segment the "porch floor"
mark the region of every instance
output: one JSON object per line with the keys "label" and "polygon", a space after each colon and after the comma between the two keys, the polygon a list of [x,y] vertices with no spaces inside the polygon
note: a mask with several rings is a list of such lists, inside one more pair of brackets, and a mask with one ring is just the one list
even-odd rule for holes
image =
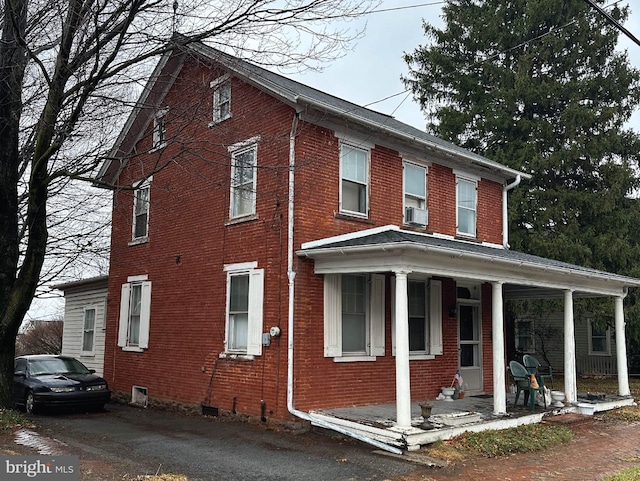
{"label": "porch floor", "polygon": [[412,421],[412,430],[402,432],[395,426],[396,412],[396,404],[380,404],[313,411],[313,415],[384,442],[411,450],[418,449],[420,445],[428,444],[443,439],[449,439],[466,431],[480,431],[490,429],[502,429],[519,425],[540,422],[547,416],[581,412],[578,404],[587,403],[593,406],[593,412],[605,411],[628,405],[633,405],[635,400],[631,397],[608,395],[603,399],[594,399],[585,393],[578,393],[578,402],[574,404],[564,403],[563,407],[550,406],[546,408],[536,405],[533,411],[523,404],[523,393],[514,407],[515,394],[507,393],[507,415],[497,415],[493,414],[493,395],[468,395],[455,401],[427,400],[433,407],[428,421],[430,426],[425,424],[418,401],[413,402],[411,407]]}

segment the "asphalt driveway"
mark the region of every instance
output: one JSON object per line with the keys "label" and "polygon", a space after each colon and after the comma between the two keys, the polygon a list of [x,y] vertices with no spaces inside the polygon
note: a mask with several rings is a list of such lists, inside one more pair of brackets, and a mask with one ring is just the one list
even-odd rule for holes
{"label": "asphalt driveway", "polygon": [[280,481],[291,480],[325,481],[334,480],[382,480],[407,475],[418,468],[414,464],[375,452],[375,448],[360,442],[313,432],[298,434],[279,431],[264,425],[257,426],[221,419],[109,404],[105,412],[86,414],[68,413],[32,417],[37,428],[18,432],[17,439],[19,446],[27,446],[44,454],[70,454],[80,456],[81,481],[128,479],[126,475],[140,475],[162,473],[186,474],[190,481],[203,480],[276,480]]}

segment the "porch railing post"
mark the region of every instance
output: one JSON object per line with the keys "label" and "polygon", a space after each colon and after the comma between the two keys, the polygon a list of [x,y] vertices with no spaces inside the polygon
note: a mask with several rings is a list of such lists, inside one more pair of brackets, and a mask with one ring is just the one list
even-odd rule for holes
{"label": "porch railing post", "polygon": [[575,347],[574,313],[573,311],[573,290],[564,290],[564,368],[565,394],[566,398],[569,403],[577,403],[577,398],[576,360]]}

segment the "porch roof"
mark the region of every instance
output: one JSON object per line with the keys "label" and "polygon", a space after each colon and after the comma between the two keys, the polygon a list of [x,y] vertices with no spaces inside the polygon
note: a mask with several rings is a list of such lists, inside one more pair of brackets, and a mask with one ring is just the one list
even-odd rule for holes
{"label": "porch roof", "polygon": [[627,287],[640,287],[640,279],[620,275],[506,249],[497,245],[467,241],[401,230],[398,226],[390,225],[344,235],[321,239],[303,244],[297,254],[314,260],[316,274],[359,272],[372,272],[405,271],[472,281],[491,282],[504,282],[506,298],[538,297],[560,297],[564,290],[573,290],[576,297],[625,296]]}

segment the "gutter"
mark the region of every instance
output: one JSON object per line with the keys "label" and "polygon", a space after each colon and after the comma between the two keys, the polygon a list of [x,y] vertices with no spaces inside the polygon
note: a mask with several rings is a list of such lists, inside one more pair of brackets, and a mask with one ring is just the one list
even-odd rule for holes
{"label": "gutter", "polygon": [[508,220],[507,197],[507,192],[513,189],[519,185],[521,181],[521,175],[517,175],[515,181],[503,187],[502,204],[503,230],[503,245],[506,250],[510,248],[508,241],[509,232],[508,231]]}
{"label": "gutter", "polygon": [[293,268],[294,250],[294,185],[295,163],[295,139],[299,117],[299,112],[295,113],[290,134],[289,157],[288,202],[287,251],[288,300],[287,361],[287,407],[289,412],[296,417],[309,421],[313,424],[354,438],[395,454],[402,454],[402,450],[386,444],[343,427],[318,418],[309,413],[294,409],[293,400],[294,372],[293,368],[294,350],[294,293],[296,273]]}

